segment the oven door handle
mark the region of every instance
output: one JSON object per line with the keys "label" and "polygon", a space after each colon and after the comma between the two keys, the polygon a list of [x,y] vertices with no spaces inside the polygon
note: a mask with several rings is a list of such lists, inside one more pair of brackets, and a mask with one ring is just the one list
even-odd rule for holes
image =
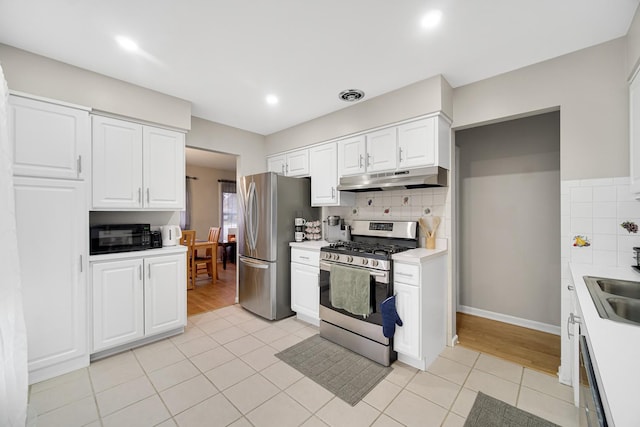
{"label": "oven door handle", "polygon": [[[370,270],[372,271],[369,271],[370,275],[376,277],[384,277],[387,275],[383,272],[379,272],[374,270]],[[326,271],[330,270],[331,265],[335,265],[336,264],[331,264],[321,261],[320,262],[320,267]],[[356,267],[351,267],[354,268]]]}

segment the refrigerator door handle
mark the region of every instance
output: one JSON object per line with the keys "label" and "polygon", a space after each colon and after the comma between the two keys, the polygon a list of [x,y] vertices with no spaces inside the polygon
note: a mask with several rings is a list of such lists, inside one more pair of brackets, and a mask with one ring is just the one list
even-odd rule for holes
{"label": "refrigerator door handle", "polygon": [[240,262],[241,262],[246,265],[253,268],[264,269],[268,269],[270,265],[247,260],[248,259],[240,257]]}
{"label": "refrigerator door handle", "polygon": [[250,249],[253,251],[256,249],[256,243],[258,231],[257,229],[258,223],[258,206],[255,182],[252,181],[249,185],[247,206],[248,216],[247,227],[246,227],[249,240]]}

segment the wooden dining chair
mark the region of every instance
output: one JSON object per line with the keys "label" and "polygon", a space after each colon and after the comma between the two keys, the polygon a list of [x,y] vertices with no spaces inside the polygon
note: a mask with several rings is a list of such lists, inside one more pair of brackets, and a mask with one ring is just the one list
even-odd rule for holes
{"label": "wooden dining chair", "polygon": [[211,227],[209,231],[208,242],[213,243],[213,248],[207,248],[205,255],[196,255],[194,259],[195,264],[196,278],[200,273],[198,267],[206,266],[206,272],[212,279],[214,284],[219,277],[218,275],[217,262],[218,244],[220,233],[220,227]]}
{"label": "wooden dining chair", "polygon": [[188,248],[186,257],[187,257],[186,269],[187,271],[187,289],[195,289],[195,264],[194,260],[195,256],[194,252],[195,234],[195,230],[182,230],[182,237],[180,243]]}

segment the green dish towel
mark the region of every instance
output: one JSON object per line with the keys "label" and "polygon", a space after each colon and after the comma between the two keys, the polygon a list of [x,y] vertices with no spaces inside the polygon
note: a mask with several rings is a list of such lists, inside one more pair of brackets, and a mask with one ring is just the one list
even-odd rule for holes
{"label": "green dish towel", "polygon": [[332,265],[330,273],[330,294],[332,307],[343,309],[353,314],[358,315],[367,316],[372,313],[370,302],[370,274],[368,271],[354,268]]}

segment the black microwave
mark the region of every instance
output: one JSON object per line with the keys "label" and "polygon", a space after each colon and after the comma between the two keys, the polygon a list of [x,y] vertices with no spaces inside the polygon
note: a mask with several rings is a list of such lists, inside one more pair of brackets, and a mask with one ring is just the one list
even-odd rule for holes
{"label": "black microwave", "polygon": [[149,249],[151,246],[151,237],[150,224],[111,224],[107,225],[95,225],[90,227],[90,255],[122,252],[135,251]]}

